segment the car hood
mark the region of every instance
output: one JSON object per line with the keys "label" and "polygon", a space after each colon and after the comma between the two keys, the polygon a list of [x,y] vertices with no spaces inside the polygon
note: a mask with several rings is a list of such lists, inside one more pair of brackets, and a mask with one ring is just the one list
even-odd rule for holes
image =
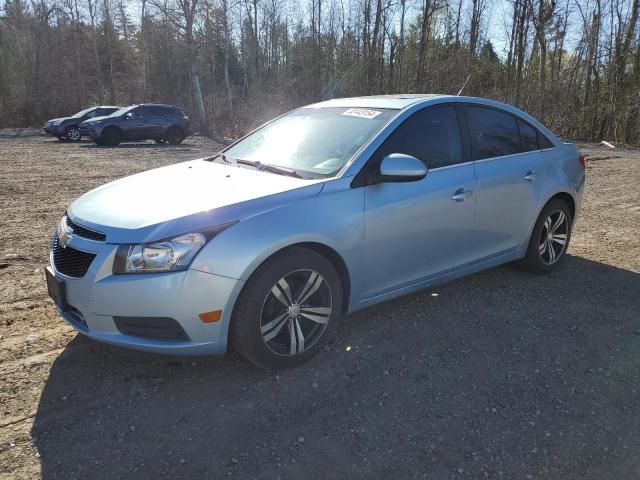
{"label": "car hood", "polygon": [[62,117],[60,118],[56,118],[48,120],[46,123],[61,122],[63,122],[70,119],[72,117]]}
{"label": "car hood", "polygon": [[85,121],[81,122],[81,125],[88,125],[99,122],[108,118],[109,118],[109,115],[105,116],[94,117]]}
{"label": "car hood", "polygon": [[107,243],[136,243],[157,240],[204,228],[241,220],[288,203],[295,202],[318,194],[322,190],[323,180],[307,180],[279,175],[252,169],[216,163],[200,159],[147,171],[106,184],[83,195],[73,202],[68,210],[68,214],[74,222],[105,233]]}

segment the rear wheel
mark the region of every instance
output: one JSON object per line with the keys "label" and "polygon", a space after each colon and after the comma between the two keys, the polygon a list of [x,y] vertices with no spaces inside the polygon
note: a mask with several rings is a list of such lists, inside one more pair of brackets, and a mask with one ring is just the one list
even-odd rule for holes
{"label": "rear wheel", "polygon": [[232,343],[241,354],[257,365],[267,369],[283,368],[297,365],[309,359],[329,341],[339,326],[343,303],[343,289],[341,280],[331,262],[317,252],[304,248],[294,247],[267,260],[250,278],[238,299],[232,321],[230,334]]}
{"label": "rear wheel", "polygon": [[525,257],[518,264],[525,269],[534,273],[548,273],[555,269],[565,255],[570,241],[573,220],[570,209],[566,202],[557,198],[552,200],[544,207],[537,220],[533,230]]}
{"label": "rear wheel", "polygon": [[183,132],[180,128],[176,127],[171,127],[166,134],[166,139],[170,144],[175,145],[181,144],[185,137]]}
{"label": "rear wheel", "polygon": [[70,126],[66,128],[65,133],[66,139],[72,142],[76,142],[81,140],[81,135],[78,127],[76,126]]}
{"label": "rear wheel", "polygon": [[119,144],[121,140],[121,134],[119,130],[115,128],[111,127],[106,129],[103,131],[100,139],[103,144],[109,146],[115,146]]}

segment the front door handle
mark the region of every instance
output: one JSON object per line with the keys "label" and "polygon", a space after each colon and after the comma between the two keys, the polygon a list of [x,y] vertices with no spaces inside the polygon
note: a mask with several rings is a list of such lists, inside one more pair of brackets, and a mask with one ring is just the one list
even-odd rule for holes
{"label": "front door handle", "polygon": [[535,170],[529,170],[526,175],[525,174],[524,180],[528,182],[532,182],[534,181],[536,177],[536,173]]}
{"label": "front door handle", "polygon": [[473,192],[474,191],[470,189],[460,188],[452,195],[451,199],[457,202],[462,202],[466,200]]}

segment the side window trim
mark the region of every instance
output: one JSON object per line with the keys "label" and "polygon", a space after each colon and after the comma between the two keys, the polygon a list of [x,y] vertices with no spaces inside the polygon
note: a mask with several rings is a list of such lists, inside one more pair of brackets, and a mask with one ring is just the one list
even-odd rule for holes
{"label": "side window trim", "polygon": [[469,128],[464,110],[464,105],[457,103],[444,104],[454,106],[456,114],[460,139],[462,148],[462,161],[457,164],[455,164],[445,167],[438,167],[441,168],[446,168],[452,166],[465,164],[473,161],[473,157],[471,147],[471,141]]}

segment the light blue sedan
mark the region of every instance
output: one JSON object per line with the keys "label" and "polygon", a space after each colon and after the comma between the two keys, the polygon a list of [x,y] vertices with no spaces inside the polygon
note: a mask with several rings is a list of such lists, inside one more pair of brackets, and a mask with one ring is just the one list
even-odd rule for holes
{"label": "light blue sedan", "polygon": [[585,161],[573,145],[563,143],[531,116],[509,105],[478,98],[431,95],[396,95],[331,100],[294,110],[262,126],[215,156],[152,170],[115,181],[86,193],[71,204],[52,237],[47,286],[62,317],[87,337],[116,345],[169,354],[224,354],[230,341],[248,359],[268,369],[296,365],[314,355],[333,335],[345,314],[398,296],[514,260],[532,272],[549,273],[564,257],[580,207],[585,181]]}

